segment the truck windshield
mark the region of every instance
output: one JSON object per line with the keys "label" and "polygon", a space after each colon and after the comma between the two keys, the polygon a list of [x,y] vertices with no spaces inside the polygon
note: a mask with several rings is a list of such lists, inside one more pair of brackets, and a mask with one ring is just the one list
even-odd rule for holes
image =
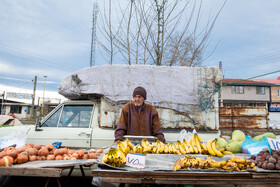
{"label": "truck windshield", "polygon": [[[84,128],[88,128],[90,124],[90,122],[92,111],[93,106],[78,106],[72,105],[74,106],[64,106],[62,110],[61,108],[54,113],[51,117],[42,124],[42,127],[71,127],[76,128],[74,127]],[[61,109],[62,111],[62,113],[61,114]]]}

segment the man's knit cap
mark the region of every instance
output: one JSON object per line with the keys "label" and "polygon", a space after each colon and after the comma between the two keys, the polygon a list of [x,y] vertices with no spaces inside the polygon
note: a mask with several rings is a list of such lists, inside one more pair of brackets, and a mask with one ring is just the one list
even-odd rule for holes
{"label": "man's knit cap", "polygon": [[146,100],[146,96],[147,94],[145,88],[144,88],[140,86],[138,87],[136,87],[133,92],[133,97],[136,95],[142,95],[140,96],[144,97],[145,101]]}

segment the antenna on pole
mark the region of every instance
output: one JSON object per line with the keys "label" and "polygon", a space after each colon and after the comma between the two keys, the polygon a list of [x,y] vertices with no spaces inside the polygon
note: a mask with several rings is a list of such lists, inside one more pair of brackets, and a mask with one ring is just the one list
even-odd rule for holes
{"label": "antenna on pole", "polygon": [[91,48],[90,64],[90,67],[95,65],[95,55],[96,39],[96,27],[97,17],[98,9],[98,5],[97,3],[93,3],[93,12],[92,27],[92,33]]}

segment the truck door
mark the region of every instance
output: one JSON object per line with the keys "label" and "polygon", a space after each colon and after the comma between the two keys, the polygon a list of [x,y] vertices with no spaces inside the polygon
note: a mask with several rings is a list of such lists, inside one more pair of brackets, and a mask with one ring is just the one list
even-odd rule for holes
{"label": "truck door", "polygon": [[42,144],[47,144],[55,142],[62,142],[62,146],[71,146],[86,147],[90,147],[90,141],[92,130],[90,124],[92,117],[93,109],[93,105],[63,105],[53,113],[45,120],[43,122],[39,130],[30,130],[28,134],[28,142]]}

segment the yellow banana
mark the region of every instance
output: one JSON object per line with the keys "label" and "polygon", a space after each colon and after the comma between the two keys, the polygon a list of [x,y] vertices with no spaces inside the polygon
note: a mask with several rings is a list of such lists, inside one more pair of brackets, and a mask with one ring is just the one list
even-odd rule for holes
{"label": "yellow banana", "polygon": [[183,158],[181,158],[177,160],[174,165],[173,168],[175,170],[181,169],[181,168],[183,164]]}
{"label": "yellow banana", "polygon": [[156,141],[152,151],[152,153],[156,154],[158,147],[159,149],[158,141]]}
{"label": "yellow banana", "polygon": [[108,163],[109,161],[108,154],[104,154],[102,158],[102,163]]}
{"label": "yellow banana", "polygon": [[177,154],[178,152],[174,144],[171,145],[173,154]]}
{"label": "yellow banana", "polygon": [[128,145],[125,149],[125,152],[123,152],[125,155],[126,156],[130,151],[131,150],[129,146]]}
{"label": "yellow banana", "polygon": [[194,136],[194,140],[197,147],[198,153],[202,153],[201,146],[200,147],[200,142],[199,142],[197,133],[195,133]]}
{"label": "yellow banana", "polygon": [[119,151],[113,148],[110,148],[110,149],[107,153],[103,155],[102,160],[103,163],[106,163],[112,165],[114,163],[118,163],[117,158],[117,151]]}
{"label": "yellow banana", "polygon": [[134,146],[132,150],[129,152],[136,153],[137,153],[137,146]]}
{"label": "yellow banana", "polygon": [[143,140],[142,138],[141,144],[143,148],[143,151],[146,153],[151,153],[153,150],[154,146],[148,142],[146,138],[144,138]]}
{"label": "yellow banana", "polygon": [[206,160],[201,158],[196,158],[196,159],[198,163],[198,167],[202,169],[204,169],[207,164]]}
{"label": "yellow banana", "polygon": [[176,150],[180,150],[178,151],[182,154],[186,154],[186,150],[185,152],[183,145],[182,147],[182,143],[178,140],[175,145]]}
{"label": "yellow banana", "polygon": [[110,149],[108,152],[108,157],[109,159],[108,164],[113,163],[114,163],[116,155],[116,150],[114,149]]}
{"label": "yellow banana", "polygon": [[224,148],[220,148],[219,150],[222,154],[225,150]]}
{"label": "yellow banana", "polygon": [[241,170],[245,170],[245,165],[241,163],[237,163],[237,167]]}
{"label": "yellow banana", "polygon": [[197,155],[198,151],[194,141],[194,135],[193,135],[190,140],[189,142],[191,146],[193,149],[193,153],[196,153]]}
{"label": "yellow banana", "polygon": [[224,151],[222,152],[224,155],[233,154],[232,152],[228,151]]}
{"label": "yellow banana", "polygon": [[212,148],[212,143],[214,140],[215,139],[210,139],[207,143],[207,151],[208,151],[210,155],[215,156],[216,154]]}
{"label": "yellow banana", "polygon": [[183,144],[180,142],[179,147],[179,152],[180,150],[181,154],[185,154],[183,155],[187,154],[187,153],[184,148]]}
{"label": "yellow banana", "polygon": [[217,162],[221,164],[221,166],[225,166],[227,163],[227,161],[226,160],[222,160],[222,161]]}
{"label": "yellow banana", "polygon": [[146,138],[145,138],[141,140],[141,143],[142,147],[145,147],[143,148],[147,147],[148,142]]}
{"label": "yellow banana", "polygon": [[143,146],[142,148],[141,144],[138,144],[136,147],[136,153],[143,154],[144,153],[143,150]]}
{"label": "yellow banana", "polygon": [[234,155],[232,155],[230,159],[232,162],[240,163],[245,164],[246,164],[246,159],[242,158],[239,158]]}
{"label": "yellow banana", "polygon": [[195,135],[193,135],[192,138],[192,143],[194,150],[194,151],[197,155],[198,151],[198,148],[196,144],[195,137]]}
{"label": "yellow banana", "polygon": [[131,150],[134,146],[134,145],[128,138],[124,141],[126,141],[126,143],[129,147]]}
{"label": "yellow banana", "polygon": [[173,144],[173,143],[170,142],[168,145],[169,154],[173,154],[173,146],[172,148]]}
{"label": "yellow banana", "polygon": [[169,148],[168,144],[165,144],[164,148],[164,152],[165,154],[169,154]]}
{"label": "yellow banana", "polygon": [[213,140],[213,141],[211,146],[213,151],[215,152],[216,156],[220,157],[224,156],[223,155],[219,150],[217,147],[216,142],[217,139]]}
{"label": "yellow banana", "polygon": [[191,145],[190,144],[190,139],[189,141],[185,140],[184,141],[185,144],[188,148],[190,153],[194,153],[194,151]]}
{"label": "yellow banana", "polygon": [[222,167],[221,163],[217,162],[209,162],[210,167],[213,168],[218,168]]}
{"label": "yellow banana", "polygon": [[204,150],[207,150],[207,148],[204,142],[198,134],[197,137],[201,146]]}
{"label": "yellow banana", "polygon": [[126,158],[124,154],[122,153],[124,152],[118,151],[117,152],[117,156],[119,159],[119,161],[121,165],[126,164]]}
{"label": "yellow banana", "polygon": [[230,161],[228,161],[226,165],[226,166],[230,167],[235,168],[237,167],[237,163]]}
{"label": "yellow banana", "polygon": [[187,142],[184,138],[183,142],[181,142],[181,143],[183,147],[186,152],[187,155],[188,153],[189,155],[190,151],[188,147]]}
{"label": "yellow banana", "polygon": [[165,145],[163,143],[158,145],[161,147],[158,148],[156,153],[159,154],[163,153],[165,148]]}
{"label": "yellow banana", "polygon": [[153,145],[149,144],[149,146],[143,147],[143,152],[147,154],[148,153],[152,153],[153,149]]}
{"label": "yellow banana", "polygon": [[190,161],[192,164],[192,166],[190,167],[194,168],[198,168],[199,163],[197,161],[195,158],[191,158],[193,159],[190,159]]}
{"label": "yellow banana", "polygon": [[119,140],[117,144],[117,149],[123,152],[125,152],[125,144],[121,141]]}
{"label": "yellow banana", "polygon": [[254,168],[255,167],[255,163],[252,162],[249,166],[250,168]]}
{"label": "yellow banana", "polygon": [[227,166],[223,166],[222,169],[230,171],[234,171],[234,168],[232,167]]}

